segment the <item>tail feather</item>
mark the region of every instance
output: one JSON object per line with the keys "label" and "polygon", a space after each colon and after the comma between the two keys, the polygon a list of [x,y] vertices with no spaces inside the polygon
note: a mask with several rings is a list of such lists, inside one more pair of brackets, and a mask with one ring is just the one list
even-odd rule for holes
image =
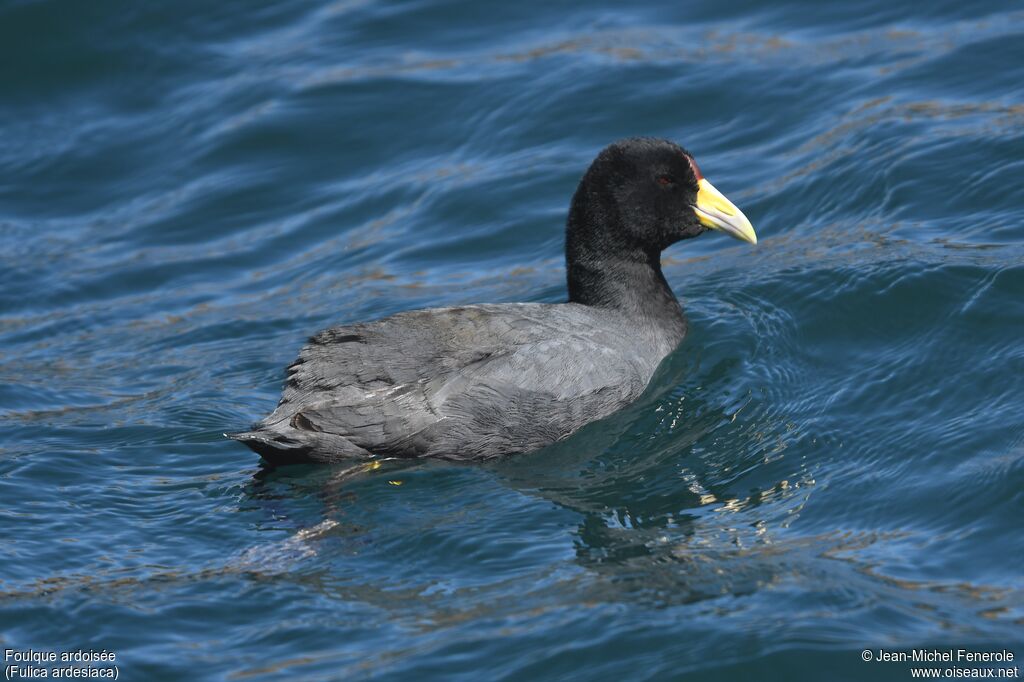
{"label": "tail feather", "polygon": [[272,465],[283,465],[315,462],[326,463],[372,458],[371,453],[341,436],[332,434],[307,432],[289,428],[290,433],[267,429],[258,430],[224,435],[229,438],[243,443]]}
{"label": "tail feather", "polygon": [[276,465],[294,464],[312,461],[309,456],[312,448],[308,445],[273,431],[251,431],[232,434],[223,434],[229,438],[241,442],[247,446],[269,463]]}

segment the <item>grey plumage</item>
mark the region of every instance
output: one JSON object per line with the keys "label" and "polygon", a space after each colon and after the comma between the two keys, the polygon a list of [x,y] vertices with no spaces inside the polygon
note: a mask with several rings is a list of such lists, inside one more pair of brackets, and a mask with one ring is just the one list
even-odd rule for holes
{"label": "grey plumage", "polygon": [[236,435],[270,460],[311,458],[323,461],[356,457],[383,456],[481,459],[514,452],[530,451],[565,438],[587,423],[609,415],[640,396],[661,360],[682,340],[682,328],[669,333],[654,327],[636,329],[621,313],[573,304],[507,304],[470,306],[401,313],[382,320],[329,329],[314,336],[291,365],[280,405],[254,432]]}
{"label": "grey plumage", "polygon": [[567,267],[570,301],[557,304],[528,303],[480,305],[403,312],[381,320],[330,328],[312,337],[289,369],[282,397],[275,411],[247,432],[233,435],[272,463],[323,462],[374,457],[432,457],[459,460],[484,459],[533,450],[566,438],[588,423],[608,416],[641,396],[662,360],[683,340],[687,328],[682,310],[660,271],[660,251],[670,244],[705,231],[693,212],[700,177],[687,151],[663,140],[633,139],[614,144],[601,153],[584,176],[574,196],[567,225]]}

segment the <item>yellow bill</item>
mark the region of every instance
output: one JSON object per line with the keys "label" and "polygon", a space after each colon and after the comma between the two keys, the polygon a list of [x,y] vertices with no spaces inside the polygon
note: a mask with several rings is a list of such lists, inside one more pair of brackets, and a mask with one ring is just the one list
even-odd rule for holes
{"label": "yellow bill", "polygon": [[700,223],[706,227],[722,231],[733,237],[755,245],[757,242],[756,234],[750,222],[743,213],[722,194],[706,179],[700,178],[698,182],[699,189],[696,203],[693,208],[698,217]]}

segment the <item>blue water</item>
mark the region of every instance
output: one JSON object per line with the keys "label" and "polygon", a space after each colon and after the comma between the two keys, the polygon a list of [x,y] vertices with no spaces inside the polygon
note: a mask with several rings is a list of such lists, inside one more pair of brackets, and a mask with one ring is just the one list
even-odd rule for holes
{"label": "blue water", "polygon": [[[0,11],[0,646],[114,651],[123,679],[910,680],[910,664],[864,663],[863,648],[958,647],[1024,651],[1024,10],[1001,2],[542,2],[174,2],[6,0]],[[616,138],[638,134],[668,137],[692,150],[706,176],[751,218],[761,241],[755,248],[711,233],[666,251],[665,272],[691,318],[691,333],[642,402],[548,450],[487,466],[397,465],[354,476],[324,466],[264,470],[254,454],[221,436],[267,414],[277,402],[285,364],[317,329],[415,308],[475,302],[557,301],[563,298],[562,228],[571,191],[595,153]]]}

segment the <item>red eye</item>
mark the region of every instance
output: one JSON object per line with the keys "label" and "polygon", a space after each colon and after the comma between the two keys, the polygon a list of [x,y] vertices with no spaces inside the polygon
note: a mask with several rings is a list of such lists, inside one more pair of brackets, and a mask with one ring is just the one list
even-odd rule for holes
{"label": "red eye", "polygon": [[668,175],[662,175],[657,178],[658,183],[663,186],[669,186],[675,184],[674,178]]}

